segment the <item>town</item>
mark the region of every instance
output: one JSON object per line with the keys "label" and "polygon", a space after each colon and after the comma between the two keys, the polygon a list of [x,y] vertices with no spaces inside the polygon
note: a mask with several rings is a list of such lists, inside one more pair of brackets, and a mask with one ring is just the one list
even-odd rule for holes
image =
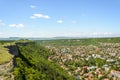
{"label": "town", "polygon": [[[95,45],[94,44],[86,45],[73,45],[69,46],[65,45],[64,46],[65,41],[67,43],[72,42],[72,44],[81,42],[81,40],[79,39],[74,40],[70,39],[72,40],[64,40],[58,41],[59,43],[56,42],[57,40],[50,43],[47,45],[46,43],[46,47],[52,51],[52,52],[56,52],[56,54],[49,56],[48,60],[58,63],[62,68],[66,70],[68,74],[74,76],[78,79],[89,80],[119,80],[120,78],[120,45],[119,41],[118,43],[111,42],[113,43],[107,42],[96,42],[99,44]],[[62,43],[60,42],[64,42],[63,44],[63,45],[61,45]],[[45,41],[48,42],[50,41]]]}

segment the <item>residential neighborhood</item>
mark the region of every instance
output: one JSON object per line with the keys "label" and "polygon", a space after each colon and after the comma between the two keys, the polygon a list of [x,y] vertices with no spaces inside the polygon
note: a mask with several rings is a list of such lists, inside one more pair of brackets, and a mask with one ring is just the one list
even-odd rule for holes
{"label": "residential neighborhood", "polygon": [[[49,59],[50,60],[57,63],[61,65],[62,68],[66,70],[69,75],[72,75],[81,80],[120,80],[120,43],[111,43],[101,42],[97,42],[100,44],[97,46],[92,44],[87,46],[86,45],[68,46],[63,46],[65,45],[59,46],[45,46],[51,50],[52,51],[57,53],[55,54],[50,56]],[[76,41],[78,41],[77,39]]]}

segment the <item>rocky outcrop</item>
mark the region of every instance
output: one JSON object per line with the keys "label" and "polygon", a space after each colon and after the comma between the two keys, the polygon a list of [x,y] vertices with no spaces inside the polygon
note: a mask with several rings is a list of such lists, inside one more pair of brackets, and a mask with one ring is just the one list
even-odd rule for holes
{"label": "rocky outcrop", "polygon": [[9,53],[15,56],[18,56],[19,52],[18,50],[18,46],[16,45],[9,45],[11,46],[7,46],[5,47],[9,49]]}
{"label": "rocky outcrop", "polygon": [[19,54],[19,50],[17,45],[27,46],[25,45],[32,43],[33,43],[35,42],[19,42],[15,43],[15,45],[11,45],[7,46],[4,47],[9,49],[9,53],[15,56],[18,56]]}

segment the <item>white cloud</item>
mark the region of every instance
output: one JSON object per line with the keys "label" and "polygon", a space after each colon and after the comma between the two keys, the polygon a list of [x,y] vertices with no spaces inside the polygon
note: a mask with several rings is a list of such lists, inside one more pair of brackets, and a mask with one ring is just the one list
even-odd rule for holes
{"label": "white cloud", "polygon": [[[103,37],[112,36],[116,36],[116,34],[114,34],[111,32],[92,32],[94,33],[90,32],[67,32],[66,30],[66,32],[59,34],[62,36],[69,37]],[[62,34],[63,35],[61,35],[61,34]]]}
{"label": "white cloud", "polygon": [[108,35],[114,34],[111,32],[106,32],[103,34]]}
{"label": "white cloud", "polygon": [[30,8],[35,9],[36,7],[37,6],[31,5],[30,4]]}
{"label": "white cloud", "polygon": [[4,26],[5,24],[1,19],[0,22],[0,26]]}
{"label": "white cloud", "polygon": [[111,32],[94,32],[89,35],[91,35],[95,36],[104,35],[111,35],[113,33]]}
{"label": "white cloud", "polygon": [[47,15],[39,14],[32,14],[34,15],[30,16],[31,19],[40,18],[46,19],[50,19],[51,18]]}
{"label": "white cloud", "polygon": [[63,20],[58,20],[57,23],[63,23]]}
{"label": "white cloud", "polygon": [[0,33],[0,38],[5,38],[6,36],[6,34],[2,33]]}
{"label": "white cloud", "polygon": [[77,33],[71,32],[73,33],[68,32],[63,34],[65,37],[80,37],[81,35],[81,33]]}
{"label": "white cloud", "polygon": [[24,24],[10,24],[9,27],[21,28],[25,27]]}

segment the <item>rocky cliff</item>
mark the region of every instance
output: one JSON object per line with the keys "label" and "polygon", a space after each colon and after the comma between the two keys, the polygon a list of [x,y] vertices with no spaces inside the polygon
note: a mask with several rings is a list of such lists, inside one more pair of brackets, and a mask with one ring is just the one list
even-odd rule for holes
{"label": "rocky cliff", "polygon": [[9,53],[15,56],[18,56],[19,53],[17,45],[9,45],[11,46],[7,46],[5,47],[9,49]]}

